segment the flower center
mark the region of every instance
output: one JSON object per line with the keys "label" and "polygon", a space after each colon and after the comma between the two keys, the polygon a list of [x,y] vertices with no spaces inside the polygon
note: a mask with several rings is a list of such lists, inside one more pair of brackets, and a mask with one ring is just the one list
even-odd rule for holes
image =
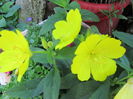
{"label": "flower center", "polygon": [[93,51],[89,54],[91,55],[95,55],[95,52]]}

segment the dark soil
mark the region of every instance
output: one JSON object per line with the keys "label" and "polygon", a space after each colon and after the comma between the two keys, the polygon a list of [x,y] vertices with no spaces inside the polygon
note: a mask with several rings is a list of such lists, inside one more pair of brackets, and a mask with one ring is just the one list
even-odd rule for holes
{"label": "dark soil", "polygon": [[124,10],[123,15],[127,17],[129,19],[125,20],[120,20],[118,25],[117,30],[125,32],[128,32],[133,34],[133,9],[132,5],[127,6]]}

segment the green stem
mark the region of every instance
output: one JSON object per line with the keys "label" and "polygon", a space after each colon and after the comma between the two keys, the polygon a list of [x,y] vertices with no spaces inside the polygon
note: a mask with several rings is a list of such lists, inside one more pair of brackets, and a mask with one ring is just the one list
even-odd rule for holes
{"label": "green stem", "polygon": [[52,63],[55,70],[57,70],[56,61],[55,62],[54,51],[51,49],[49,49],[49,53],[51,57]]}
{"label": "green stem", "polygon": [[132,73],[127,76],[117,81],[115,84],[119,84],[125,80],[133,76],[133,73]]}
{"label": "green stem", "polygon": [[32,51],[33,54],[39,53],[48,54],[49,53],[50,55],[54,69],[57,70],[57,68],[54,55],[53,53],[54,53],[52,49],[49,49],[49,52],[48,51]]}
{"label": "green stem", "polygon": [[32,51],[33,54],[40,53],[44,53],[44,54],[48,52],[46,51]]}

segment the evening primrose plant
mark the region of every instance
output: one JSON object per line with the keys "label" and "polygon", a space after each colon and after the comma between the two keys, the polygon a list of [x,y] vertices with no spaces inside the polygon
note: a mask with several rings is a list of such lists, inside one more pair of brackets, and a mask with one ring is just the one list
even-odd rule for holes
{"label": "evening primrose plant", "polygon": [[[7,30],[0,31],[0,67],[0,72],[13,72],[10,74],[13,78],[7,86],[10,86],[3,91],[2,92],[2,98],[24,99],[89,99],[114,99],[114,97],[117,99],[122,99],[122,94],[125,97],[132,97],[132,95],[126,96],[132,89],[128,90],[132,83],[132,79],[133,74],[132,68],[133,62],[133,48],[132,39],[133,35],[131,34],[115,31],[111,35],[99,33],[98,29],[94,26],[89,26],[82,21],[88,20],[93,21],[98,21],[99,19],[96,15],[91,12],[81,9],[79,5],[75,2],[69,2],[69,0],[49,0],[52,2],[60,6],[54,9],[55,13],[47,18],[42,25],[36,28],[30,29],[25,36],[18,30],[11,31]],[[126,83],[126,80],[131,78],[131,80]],[[124,86],[119,92],[119,90],[124,84]],[[124,92],[124,88],[126,91]],[[124,87],[127,86],[127,88]]]}

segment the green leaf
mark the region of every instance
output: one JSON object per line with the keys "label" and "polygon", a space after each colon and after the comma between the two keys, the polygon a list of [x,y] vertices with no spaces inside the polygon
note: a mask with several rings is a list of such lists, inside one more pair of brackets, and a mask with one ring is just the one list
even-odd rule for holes
{"label": "green leaf", "polygon": [[71,59],[56,59],[56,63],[62,74],[62,76],[67,74],[70,73],[70,67],[72,63],[71,64]]}
{"label": "green leaf", "polygon": [[59,59],[71,59],[75,56],[74,53],[77,47],[66,47],[61,50],[57,50],[57,51],[56,54],[57,52],[56,58]]}
{"label": "green leaf", "polygon": [[116,17],[120,19],[124,19],[127,20],[128,18],[126,16],[122,15],[117,15]]}
{"label": "green leaf", "polygon": [[4,4],[1,8],[2,8],[2,12],[6,13],[7,12],[9,11],[11,4],[12,6],[14,2],[11,1],[10,3],[8,0],[8,2]]}
{"label": "green leaf", "polygon": [[33,55],[32,58],[34,62],[39,63],[45,64],[48,63],[47,54],[43,53],[37,53]]}
{"label": "green leaf", "polygon": [[88,11],[89,10],[82,9],[81,12],[82,17],[83,21],[88,21],[99,22],[100,20],[98,16],[92,12]]}
{"label": "green leaf", "polygon": [[89,98],[96,89],[98,88],[99,84],[98,82],[94,81],[88,81],[86,82],[82,82],[77,84],[70,89],[67,93],[62,95],[61,98],[62,99],[89,99]]}
{"label": "green leaf", "polygon": [[117,64],[123,68],[124,69],[128,71],[132,71],[131,70],[130,64],[128,59],[124,54],[124,56],[117,60],[116,59]]}
{"label": "green leaf", "polygon": [[40,91],[39,91],[35,93],[34,93],[36,89],[37,86],[41,80],[42,79],[35,79],[33,80],[27,81],[23,83],[21,83],[18,85],[12,88],[7,90],[5,93],[5,94],[10,96],[11,97],[24,98],[28,98],[36,96],[40,94]]}
{"label": "green leaf", "polygon": [[69,9],[74,9],[78,8],[80,10],[81,9],[79,4],[78,3],[74,1],[75,2],[72,2],[68,5],[66,9],[71,10]]}
{"label": "green leaf", "polygon": [[110,85],[109,81],[107,81],[99,87],[91,96],[89,99],[109,99],[109,93]]}
{"label": "green leaf", "polygon": [[3,5],[3,2],[0,2],[0,6]]}
{"label": "green leaf", "polygon": [[113,35],[121,40],[126,44],[131,47],[133,47],[133,35],[128,33],[116,31],[115,32],[114,30]]}
{"label": "green leaf", "polygon": [[[48,57],[47,53],[34,53],[31,59],[35,62],[38,63],[40,63],[44,64],[48,63]],[[31,48],[33,52],[34,51],[46,51],[40,48]]]}
{"label": "green leaf", "polygon": [[20,6],[19,5],[16,5],[12,6],[9,10],[9,12],[4,16],[7,18],[13,16],[20,8]]}
{"label": "green leaf", "polygon": [[91,25],[93,26],[89,26],[91,27],[87,30],[86,37],[91,34],[100,34],[99,30],[98,29],[95,25]]}
{"label": "green leaf", "polygon": [[5,18],[1,18],[3,19],[0,19],[0,27],[5,27],[6,26],[6,22]]}
{"label": "green leaf", "polygon": [[63,15],[63,16],[67,14],[67,12],[64,8],[56,7],[55,6],[54,10],[56,14]]}
{"label": "green leaf", "polygon": [[131,65],[133,66],[133,48],[129,48],[127,49],[128,51],[127,50],[126,55]]}
{"label": "green leaf", "polygon": [[43,94],[44,99],[59,99],[58,96],[59,96],[60,82],[60,75],[58,70],[56,69],[52,70],[51,70],[47,76],[46,75],[44,86],[44,96]]}
{"label": "green leaf", "polygon": [[43,92],[44,92],[44,98],[47,99],[58,99],[59,92],[60,86],[60,75],[58,70],[57,69],[53,69],[55,70],[52,70],[48,73],[46,77],[41,80],[42,79],[36,79],[25,82],[13,88],[9,89],[6,93],[6,95],[8,95],[12,97],[23,98],[27,98],[25,99],[37,96]]}
{"label": "green leaf", "polygon": [[62,77],[61,84],[61,89],[69,89],[75,85],[81,82],[77,79],[77,76],[71,73],[67,74],[66,76]]}
{"label": "green leaf", "polygon": [[90,25],[90,29],[91,33],[100,34],[99,30],[98,29],[95,25],[92,25],[91,27]]}
{"label": "green leaf", "polygon": [[100,10],[101,12],[102,13],[107,16],[108,16],[112,13],[110,11],[106,10]]}
{"label": "green leaf", "polygon": [[122,71],[117,79],[118,80],[119,80],[127,76],[128,76],[128,72],[124,70],[125,71]]}
{"label": "green leaf", "polygon": [[65,8],[68,4],[69,4],[70,0],[49,0],[49,1],[58,5]]}
{"label": "green leaf", "polygon": [[34,90],[34,93],[38,93],[38,92],[42,93],[44,90],[45,83],[46,81],[46,77],[44,77],[38,84],[36,88],[36,90]]}
{"label": "green leaf", "polygon": [[[49,16],[47,20],[46,19],[46,23],[45,21],[41,29],[39,34],[42,35],[47,35],[48,33],[49,32],[53,30],[54,28],[55,21],[56,23],[57,21],[65,19],[65,16],[67,15],[63,15],[59,13],[55,14],[51,16]],[[56,9],[56,11],[57,11],[57,10]]]}

